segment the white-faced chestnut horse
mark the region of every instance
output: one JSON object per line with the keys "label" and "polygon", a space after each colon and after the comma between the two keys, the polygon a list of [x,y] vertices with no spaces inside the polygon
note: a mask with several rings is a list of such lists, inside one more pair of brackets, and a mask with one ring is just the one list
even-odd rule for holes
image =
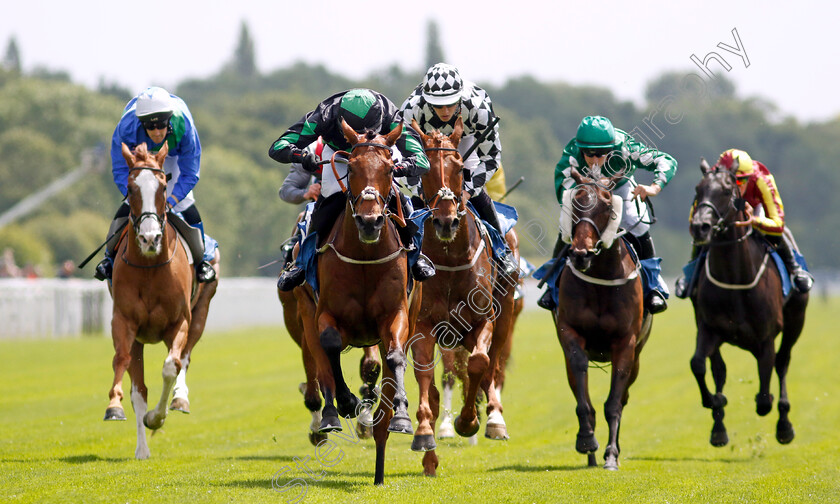
{"label": "white-faced chestnut horse", "polygon": [[[389,218],[388,204],[392,194],[394,167],[390,149],[404,132],[401,122],[385,136],[371,132],[357,133],[342,120],[341,125],[344,136],[352,147],[348,155],[348,173],[346,186],[342,183],[347,199],[345,209],[320,247],[317,268],[319,295],[314,313],[306,313],[313,306],[301,295],[297,296],[302,315],[306,343],[316,362],[317,378],[325,403],[322,412],[320,432],[342,430],[339,416],[354,418],[366,408],[348,388],[341,371],[340,354],[347,346],[363,347],[378,345],[384,362],[378,407],[373,416],[373,435],[376,447],[375,484],[384,484],[385,450],[389,432],[412,434],[412,422],[408,415],[404,381],[406,365],[406,345],[420,306],[421,292],[419,283],[408,293],[407,250],[400,241],[395,222],[403,217]],[[302,289],[295,289],[296,294],[303,294]]]}
{"label": "white-faced chestnut horse", "polygon": [[[421,179],[423,192],[433,213],[426,221],[423,245],[424,252],[436,265],[437,274],[424,282],[423,300],[411,344],[416,378],[419,386],[418,426],[412,446],[413,450],[426,452],[423,460],[424,474],[434,475],[438,462],[435,439],[435,423],[439,413],[439,394],[434,382],[434,366],[435,344],[439,345],[442,353],[453,352],[458,347],[463,347],[470,353],[467,359],[464,405],[454,424],[455,431],[466,437],[474,436],[480,427],[476,404],[480,386],[488,398],[486,437],[493,439],[508,439],[495,377],[502,355],[512,331],[514,316],[514,295],[519,276],[508,278],[498,270],[493,259],[489,237],[481,234],[478,220],[466,207],[466,199],[462,189],[464,165],[457,147],[463,133],[463,124],[459,118],[453,131],[448,137],[435,130],[426,136],[414,122],[414,127],[420,134],[431,168]],[[511,235],[512,250],[517,251],[515,235]]]}
{"label": "white-faced chestnut horse", "polygon": [[[713,446],[725,446],[729,441],[723,421],[726,398],[722,392],[726,377],[726,368],[719,349],[724,342],[751,352],[758,362],[759,390],[755,398],[757,414],[764,416],[772,410],[773,397],[769,389],[774,366],[779,379],[778,419],[776,437],[781,444],[790,443],[794,437],[794,430],[787,415],[790,409],[786,386],[786,378],[792,350],[803,328],[809,295],[792,288],[788,300],[783,297],[781,276],[769,260],[768,246],[752,230],[752,225],[736,226],[736,222],[745,220],[744,205],[734,175],[728,170],[711,168],[703,159],[701,166],[703,177],[697,186],[690,229],[694,245],[706,248],[708,252],[691,297],[694,308],[697,333],[696,349],[690,364],[700,389],[703,408],[711,408],[714,421],[710,441]],[[710,361],[715,393],[711,395],[705,379],[707,357]],[[781,331],[782,337],[778,352],[775,348],[775,339]]]}
{"label": "white-faced chestnut horse", "polygon": [[[167,412],[166,404],[177,380],[181,389],[169,408],[189,412],[185,375],[192,349],[203,333],[210,302],[218,284],[218,280],[205,284],[197,284],[193,267],[189,262],[186,243],[179,238],[174,227],[167,219],[166,198],[166,179],[162,166],[168,152],[166,144],[153,156],[142,143],[132,153],[124,143],[121,150],[129,166],[127,189],[130,225],[116,249],[110,289],[113,299],[112,336],[115,352],[113,361],[114,379],[104,420],[126,420],[121,404],[123,376],[127,369],[131,380],[131,401],[137,420],[137,442],[135,458],[146,459],[150,454],[145,435],[145,427],[156,430],[163,426]],[[147,390],[144,379],[143,346],[163,341],[169,351],[163,365],[163,387],[159,401],[153,409],[147,411]],[[213,262],[218,273],[219,250]]]}
{"label": "white-faced chestnut horse", "polygon": [[611,362],[611,387],[604,409],[609,431],[609,440],[605,452],[605,469],[618,469],[619,445],[619,429],[622,412],[629,399],[629,389],[639,373],[639,355],[650,334],[652,318],[643,308],[642,279],[637,265],[618,231],[623,202],[610,192],[616,181],[608,178],[593,179],[583,176],[573,168],[572,176],[577,185],[570,189],[560,219],[568,224],[560,226],[571,232],[571,243],[567,261],[558,280],[559,302],[553,313],[558,337],[564,352],[569,385],[576,398],[579,427],[575,450],[587,455],[589,466],[597,465],[594,454],[599,446],[594,434],[595,412],[588,392],[588,369],[590,361]]}

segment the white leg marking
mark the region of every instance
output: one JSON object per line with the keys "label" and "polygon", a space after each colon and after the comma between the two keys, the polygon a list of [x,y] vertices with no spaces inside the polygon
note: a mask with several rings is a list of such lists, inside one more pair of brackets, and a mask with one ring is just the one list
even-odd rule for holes
{"label": "white leg marking", "polygon": [[150,453],[146,438],[145,427],[143,423],[143,418],[147,409],[146,403],[142,396],[132,383],[131,392],[131,401],[135,414],[137,426],[137,441],[135,453],[135,459],[149,459]]}

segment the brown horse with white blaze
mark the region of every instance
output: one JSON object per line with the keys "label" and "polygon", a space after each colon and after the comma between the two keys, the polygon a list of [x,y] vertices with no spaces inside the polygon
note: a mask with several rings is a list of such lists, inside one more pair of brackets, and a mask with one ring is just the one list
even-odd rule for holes
{"label": "brown horse with white blaze", "polygon": [[[437,274],[424,283],[424,296],[411,346],[414,357],[415,376],[419,384],[418,427],[412,446],[413,450],[426,452],[423,459],[424,474],[435,475],[438,463],[434,430],[439,411],[439,393],[434,383],[434,362],[435,344],[439,345],[442,353],[452,353],[461,346],[470,354],[466,359],[464,403],[460,415],[454,420],[454,430],[463,437],[472,437],[480,428],[476,404],[480,386],[488,398],[487,411],[488,417],[485,436],[491,439],[508,439],[495,377],[511,332],[515,315],[514,294],[518,278],[505,278],[493,261],[489,237],[481,232],[479,221],[466,207],[466,199],[463,190],[464,165],[457,147],[463,133],[463,124],[459,118],[453,131],[448,137],[435,130],[426,136],[414,122],[413,127],[419,132],[431,166],[430,171],[421,178],[423,192],[434,215],[426,220],[423,247],[424,253],[435,263]],[[513,235],[512,250],[519,251]]]}
{"label": "brown horse with white blaze", "polygon": [[[163,426],[167,412],[166,403],[178,380],[184,391],[174,400],[170,408],[189,412],[184,376],[192,349],[203,333],[210,301],[215,293],[218,280],[205,284],[197,284],[193,267],[189,262],[186,243],[181,241],[173,225],[168,221],[166,209],[166,179],[162,166],[168,152],[166,143],[156,155],[150,154],[144,144],[138,145],[133,154],[124,143],[121,150],[129,166],[127,196],[130,208],[130,225],[116,249],[112,281],[110,288],[113,299],[112,335],[115,352],[113,361],[114,379],[104,420],[126,420],[121,404],[123,376],[127,369],[131,380],[131,402],[137,418],[137,436],[136,459],[147,459],[150,454],[145,435],[145,427],[156,430]],[[163,366],[163,388],[159,402],[152,410],[147,411],[147,389],[144,382],[143,345],[162,342],[166,345],[169,351]],[[213,263],[218,272],[218,249]]]}
{"label": "brown horse with white blaze", "polygon": [[[403,132],[403,124],[399,124],[385,136],[373,132],[357,133],[342,120],[341,125],[345,137],[352,147],[348,154],[347,201],[345,209],[320,248],[317,269],[320,293],[315,311],[311,316],[302,311],[306,343],[317,364],[317,378],[325,403],[322,410],[321,433],[342,430],[339,416],[354,418],[366,407],[347,387],[341,370],[340,353],[348,346],[364,347],[378,345],[384,362],[378,407],[373,416],[373,434],[376,446],[375,485],[384,484],[385,450],[389,432],[413,433],[412,424],[407,412],[404,378],[406,363],[406,344],[413,329],[421,298],[420,284],[415,283],[411,293],[407,292],[408,279],[407,250],[401,243],[394,220],[403,225],[401,216],[390,218],[388,208],[393,182],[394,165],[390,150]],[[308,306],[298,294],[299,307]]]}
{"label": "brown horse with white blaze", "polygon": [[590,467],[596,465],[594,453],[599,447],[594,433],[595,413],[588,392],[588,369],[590,361],[610,362],[612,370],[610,392],[603,408],[609,429],[609,439],[605,454],[605,469],[618,470],[619,444],[619,428],[622,412],[629,399],[629,389],[639,373],[639,355],[651,332],[652,316],[643,309],[642,281],[638,267],[618,232],[623,203],[618,196],[613,196],[610,189],[615,186],[615,179],[604,178],[594,179],[586,177],[573,168],[572,175],[577,187],[568,190],[562,211],[561,227],[572,234],[568,259],[558,281],[559,301],[553,313],[558,337],[564,352],[569,385],[576,398],[579,428],[575,450],[587,455]]}

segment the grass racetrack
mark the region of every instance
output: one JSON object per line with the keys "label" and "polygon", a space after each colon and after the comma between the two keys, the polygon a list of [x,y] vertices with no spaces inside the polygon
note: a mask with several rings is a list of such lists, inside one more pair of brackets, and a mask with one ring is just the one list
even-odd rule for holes
{"label": "grass racetrack", "polygon": [[[296,387],[304,379],[299,351],[282,327],[206,334],[194,351],[189,375],[191,415],[171,411],[163,428],[153,437],[148,433],[151,459],[135,461],[135,419],[130,404],[128,375],[124,382],[127,422],[102,422],[112,378],[110,337],[89,337],[72,340],[0,342],[0,502],[240,502],[247,503],[312,502],[634,502],[763,502],[840,502],[840,380],[837,373],[840,343],[834,316],[840,309],[840,300],[814,297],[804,331],[794,350],[788,380],[791,417],[797,436],[789,446],[775,442],[776,407],[767,417],[756,416],[757,366],[751,354],[727,345],[722,350],[728,369],[726,418],[730,444],[720,449],[710,446],[711,411],[701,407],[699,392],[688,365],[696,338],[690,302],[671,299],[671,309],[655,318],[652,336],[642,354],[641,370],[622,418],[620,471],[586,468],[586,457],[574,451],[577,424],[574,399],[567,383],[563,358],[548,311],[536,309],[524,312],[516,328],[513,356],[503,397],[510,441],[491,441],[483,438],[483,424],[477,447],[460,438],[438,441],[438,478],[422,477],[421,454],[410,451],[411,436],[391,434],[388,445],[384,487],[373,487],[374,441],[332,438],[338,448],[329,457],[333,466],[323,467],[306,435],[310,416]],[[609,380],[608,370],[590,369],[591,394],[597,413],[598,462],[602,464],[607,435],[603,411]],[[146,346],[146,376],[151,402],[159,398],[164,346]],[[359,390],[358,349],[343,355],[350,389]],[[412,369],[407,375],[410,415],[416,413],[417,393]],[[778,397],[778,382],[774,374],[770,391]],[[309,474],[296,465],[305,461],[314,472]]]}

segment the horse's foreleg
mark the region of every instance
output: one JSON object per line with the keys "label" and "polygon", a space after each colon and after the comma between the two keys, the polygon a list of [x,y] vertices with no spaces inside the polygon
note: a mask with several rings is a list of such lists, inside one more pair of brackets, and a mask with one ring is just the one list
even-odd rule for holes
{"label": "horse's foreleg", "polygon": [[786,305],[784,315],[784,328],[780,346],[775,359],[776,372],[779,379],[779,398],[778,402],[779,418],[777,424],[776,437],[778,442],[782,444],[788,444],[795,438],[795,432],[789,419],[790,403],[788,397],[786,385],[786,377],[789,367],[792,348],[800,335],[804,321],[804,305],[800,312],[789,313]]}
{"label": "horse's foreleg", "polygon": [[[385,451],[387,442],[389,435],[389,428],[393,413],[394,400],[397,389],[393,371],[390,365],[386,365],[383,370],[383,379],[379,391],[380,392],[379,403],[374,415],[374,439],[376,448],[375,465],[375,472],[374,485],[384,485],[384,473]],[[384,343],[380,343],[380,347],[381,353],[385,353]]]}
{"label": "horse's foreleg", "polygon": [[131,362],[131,348],[134,341],[135,333],[119,315],[115,313],[112,320],[112,334],[115,353],[112,363],[114,373],[114,377],[111,388],[109,391],[109,404],[105,412],[104,420],[108,421],[113,420],[127,420],[121,402],[124,395],[122,387],[123,377]]}
{"label": "horse's foreleg", "polygon": [[579,429],[576,442],[576,449],[579,453],[588,454],[588,463],[591,467],[597,464],[593,453],[599,448],[594,432],[596,421],[594,408],[591,401],[588,389],[588,371],[589,359],[584,350],[585,342],[572,328],[561,324],[558,328],[559,339],[564,352],[568,382],[577,402],[576,411],[579,423]]}
{"label": "horse's foreleg", "polygon": [[482,386],[487,394],[488,402],[486,410],[487,418],[485,437],[490,439],[501,440],[509,440],[504,419],[502,415],[503,409],[501,398],[501,388],[504,381],[504,367],[511,351],[510,343],[512,339],[513,314],[514,310],[513,291],[500,300],[502,308],[499,317],[495,320],[492,341],[489,354],[490,360],[490,368],[483,381]]}
{"label": "horse's foreleg", "polygon": [[[484,377],[490,370],[490,358],[488,354],[488,350],[491,342],[493,326],[492,322],[488,320],[481,326],[475,328],[473,332],[477,335],[475,344],[467,361],[468,382],[461,414],[455,419],[454,426],[457,433],[464,437],[470,437],[476,434],[480,427],[480,423],[477,415],[476,400],[479,388]],[[469,335],[465,340],[470,341]]]}
{"label": "horse's foreleg", "polygon": [[631,381],[638,372],[638,364],[635,358],[635,335],[621,340],[612,347],[612,368],[610,392],[604,406],[604,413],[608,425],[609,435],[608,445],[605,450],[605,463],[604,468],[610,470],[617,470],[619,465],[618,459],[620,454],[619,431],[623,408],[629,399],[629,388]]}
{"label": "horse's foreleg", "polygon": [[[430,327],[420,324],[417,332],[412,338],[410,346],[412,351],[414,372],[417,383],[419,396],[416,417],[419,423],[410,449],[423,452],[434,450],[436,446],[434,435],[434,426],[438,411],[433,410],[430,397],[432,388],[437,393],[434,382],[435,363],[434,359],[435,347],[435,340]],[[435,467],[424,468],[425,475],[435,475]]]}
{"label": "horse's foreleg", "polygon": [[360,389],[360,393],[364,406],[359,413],[359,419],[356,425],[357,434],[362,438],[367,439],[373,436],[372,424],[373,418],[371,412],[376,400],[376,395],[375,388],[381,372],[381,361],[379,355],[377,346],[364,347],[364,354],[360,361],[360,374],[363,384]]}
{"label": "horse's foreleg", "polygon": [[148,411],[144,417],[144,423],[150,430],[156,430],[162,427],[165,421],[167,413],[167,403],[174,387],[176,379],[182,368],[181,357],[184,346],[186,342],[189,325],[189,321],[185,319],[172,330],[176,333],[171,338],[165,337],[164,341],[169,343],[169,352],[164,362],[162,369],[162,387],[160,399],[154,409]]}
{"label": "horse's foreleg", "polygon": [[[709,443],[719,448],[728,444],[728,436],[723,420],[725,414],[724,407],[728,402],[722,392],[726,377],[726,367],[719,350],[719,343],[715,341],[704,331],[698,330],[697,340],[695,352],[690,362],[691,368],[699,387],[701,395],[701,400],[703,407],[712,409],[713,425]],[[709,391],[705,378],[707,357],[711,362],[712,373],[716,389],[714,397]]]}
{"label": "horse's foreleg", "polygon": [[774,397],[769,391],[775,360],[775,354],[774,341],[771,339],[762,345],[755,354],[757,362],[759,377],[759,391],[756,397],[756,411],[758,415],[763,416],[767,415],[772,409]]}
{"label": "horse's foreleg", "polygon": [[455,433],[453,425],[452,406],[452,398],[455,382],[454,362],[455,360],[455,351],[451,349],[440,348],[440,354],[443,365],[442,382],[443,391],[442,396],[443,415],[438,430],[438,437],[442,439],[455,437]]}
{"label": "horse's foreleg", "polygon": [[136,419],[136,425],[137,441],[135,453],[135,458],[140,459],[148,459],[150,455],[150,451],[147,443],[144,423],[144,418],[147,411],[147,388],[144,381],[143,345],[135,340],[131,348],[131,363],[128,370],[131,382],[131,401]]}
{"label": "horse's foreleg", "polygon": [[391,420],[388,428],[390,432],[413,434],[412,422],[407,412],[408,404],[405,389],[404,376],[407,362],[405,350],[408,337],[408,326],[407,313],[399,310],[390,321],[380,325],[380,339],[387,349],[385,361],[393,376],[395,391],[393,407],[395,416]]}

